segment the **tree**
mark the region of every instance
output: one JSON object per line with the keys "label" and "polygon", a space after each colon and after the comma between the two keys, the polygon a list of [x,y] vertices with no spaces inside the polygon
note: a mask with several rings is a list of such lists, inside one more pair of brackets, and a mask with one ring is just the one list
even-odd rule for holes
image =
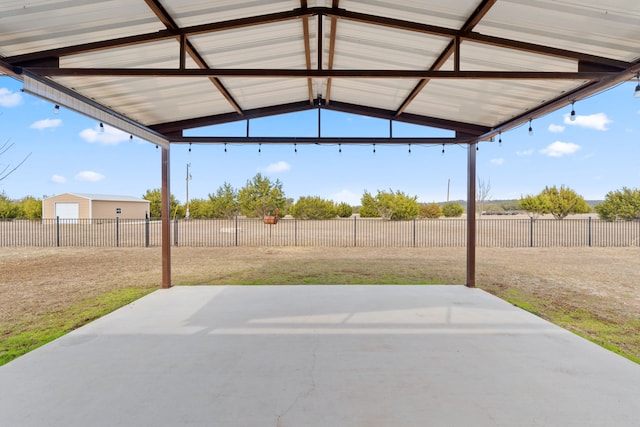
{"label": "tree", "polygon": [[361,199],[362,206],[360,210],[361,217],[381,217],[387,220],[405,220],[415,218],[418,214],[419,209],[418,207],[417,196],[410,196],[400,191],[389,190],[388,192],[378,190],[377,194],[374,198],[369,192],[365,191]]}
{"label": "tree", "polygon": [[524,210],[528,213],[531,218],[536,219],[540,215],[548,213],[548,208],[545,199],[539,195],[534,196],[532,195],[528,195],[520,198],[519,204],[520,208]]}
{"label": "tree", "polygon": [[422,218],[436,219],[443,215],[442,209],[440,205],[436,203],[423,204],[424,203],[419,205],[419,217]]}
{"label": "tree", "polygon": [[209,218],[212,216],[212,211],[210,202],[208,200],[196,198],[197,199],[191,199],[189,203],[190,213],[190,218],[196,219]]}
{"label": "tree", "polygon": [[20,200],[18,204],[21,211],[21,217],[29,219],[38,219],[42,218],[42,200],[39,200],[31,196],[27,196]]}
{"label": "tree", "polygon": [[239,206],[243,214],[249,217],[261,217],[272,213],[276,210],[284,210],[286,203],[286,199],[282,188],[282,184],[278,179],[273,183],[267,178],[258,173],[252,180],[248,180],[245,186],[239,190],[238,195]]}
{"label": "tree", "polygon": [[477,181],[476,196],[476,215],[481,215],[484,210],[486,202],[488,201],[490,196],[491,186],[490,180],[486,182],[478,177]]}
{"label": "tree", "polygon": [[[150,201],[150,218],[162,218],[162,196],[161,189],[154,189],[152,190],[147,190],[145,194],[141,197],[144,199]],[[179,209],[179,203],[172,193],[170,196],[170,215],[174,217],[179,217],[184,216],[184,209]]]}
{"label": "tree", "polygon": [[0,218],[7,219],[12,218],[16,218],[20,216],[20,207],[6,196],[4,193],[0,193]]}
{"label": "tree", "polygon": [[561,186],[559,189],[554,186],[552,187],[545,187],[541,194],[547,201],[549,211],[555,218],[560,220],[571,214],[589,213],[591,209],[582,196],[578,195],[575,191],[567,187]]}
{"label": "tree", "polygon": [[443,205],[442,208],[443,215],[448,218],[455,217],[459,217],[463,214],[464,210],[464,208],[461,204],[454,202],[448,202]]}
{"label": "tree", "polygon": [[341,202],[336,206],[336,210],[337,214],[340,218],[348,218],[352,216],[353,214],[353,209],[350,205],[345,202]]}
{"label": "tree", "polygon": [[337,217],[337,211],[334,202],[329,200],[325,200],[316,196],[304,196],[299,198],[297,202],[291,207],[291,215],[296,218],[305,219],[329,219]]}
{"label": "tree", "polygon": [[626,220],[635,220],[640,219],[640,190],[623,187],[621,190],[611,191],[606,194],[605,201],[596,206],[595,209],[601,219],[612,221],[617,219]]}
{"label": "tree", "polygon": [[[0,181],[5,179],[19,168],[30,157],[31,153],[30,153],[21,161],[15,166],[13,166],[9,163],[0,166],[3,169],[0,169]],[[6,153],[15,143],[9,143],[9,139],[0,146],[0,156]]]}
{"label": "tree", "polygon": [[225,182],[222,186],[217,189],[215,194],[209,194],[210,216],[217,218],[224,218],[231,219],[235,217],[240,211],[238,199],[238,191],[232,187],[229,183]]}

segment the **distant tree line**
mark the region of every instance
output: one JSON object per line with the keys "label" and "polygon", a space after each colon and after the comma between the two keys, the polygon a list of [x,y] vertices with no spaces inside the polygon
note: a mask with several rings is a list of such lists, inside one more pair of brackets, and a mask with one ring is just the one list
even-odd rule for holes
{"label": "distant tree line", "polygon": [[[365,190],[357,207],[343,202],[339,203],[316,196],[302,196],[296,201],[285,196],[282,183],[278,180],[273,181],[258,173],[239,190],[226,182],[213,193],[202,199],[189,200],[189,217],[194,218],[233,218],[239,215],[254,218],[277,214],[281,216],[288,215],[301,219],[314,219],[347,218],[356,213],[365,218],[381,218],[387,220],[406,220],[418,218],[460,217],[466,209],[459,202],[435,203],[419,203],[416,197],[397,190],[378,191],[374,194]],[[549,213],[556,219],[561,220],[572,214],[588,213],[594,210],[602,220],[640,220],[640,189],[624,188],[607,193],[605,200],[592,209],[584,198],[568,187],[547,186],[539,194],[522,196],[519,200],[505,201],[497,207],[503,211],[526,211],[533,218]],[[16,200],[9,199],[4,193],[0,193],[0,219],[20,218],[29,219],[38,219],[42,217],[42,200],[29,196]],[[161,218],[161,189],[147,190],[143,197],[150,202],[150,214],[152,218]],[[179,202],[172,193],[170,197],[171,218],[186,218],[187,206]],[[495,209],[490,204],[487,209]]]}

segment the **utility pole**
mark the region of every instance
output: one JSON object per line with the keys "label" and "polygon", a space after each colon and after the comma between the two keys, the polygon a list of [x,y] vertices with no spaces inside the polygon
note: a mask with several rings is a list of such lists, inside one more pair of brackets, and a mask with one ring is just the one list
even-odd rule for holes
{"label": "utility pole", "polygon": [[186,211],[185,216],[188,220],[190,218],[189,203],[189,182],[192,178],[189,169],[191,165],[190,163],[187,163],[186,168]]}

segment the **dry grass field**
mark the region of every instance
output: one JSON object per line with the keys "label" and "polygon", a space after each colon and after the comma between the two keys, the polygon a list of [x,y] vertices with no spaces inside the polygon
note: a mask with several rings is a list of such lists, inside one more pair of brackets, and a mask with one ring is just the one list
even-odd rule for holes
{"label": "dry grass field", "polygon": [[[477,254],[477,286],[626,355],[640,362],[640,248],[479,248]],[[465,280],[465,248],[323,248],[319,247],[193,248],[173,248],[173,285],[273,284],[340,283],[384,283],[403,284],[430,283],[463,284]],[[36,327],[49,319],[59,317],[78,304],[118,290],[136,288],[145,292],[159,287],[161,280],[161,253],[159,248],[0,248],[0,332],[4,341],[23,330]]]}

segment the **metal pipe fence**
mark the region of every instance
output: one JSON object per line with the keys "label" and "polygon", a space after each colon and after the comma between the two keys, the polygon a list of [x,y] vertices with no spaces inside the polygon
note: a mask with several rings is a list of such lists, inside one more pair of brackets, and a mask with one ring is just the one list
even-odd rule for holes
{"label": "metal pipe fence", "polygon": [[[172,221],[172,244],[176,246],[198,247],[267,246],[365,247],[464,247],[466,243],[466,219],[417,219],[406,221],[387,221],[379,219],[354,217],[345,219],[317,220],[281,219],[274,225],[266,224],[260,219],[235,217],[231,219],[182,219]],[[597,219],[482,219],[477,219],[477,247],[565,247],[580,246],[615,247],[640,246],[640,221],[605,221]],[[37,247],[156,247],[161,246],[161,221],[145,219],[80,219],[68,220],[58,218],[37,220],[0,220],[0,247],[32,246]]]}

